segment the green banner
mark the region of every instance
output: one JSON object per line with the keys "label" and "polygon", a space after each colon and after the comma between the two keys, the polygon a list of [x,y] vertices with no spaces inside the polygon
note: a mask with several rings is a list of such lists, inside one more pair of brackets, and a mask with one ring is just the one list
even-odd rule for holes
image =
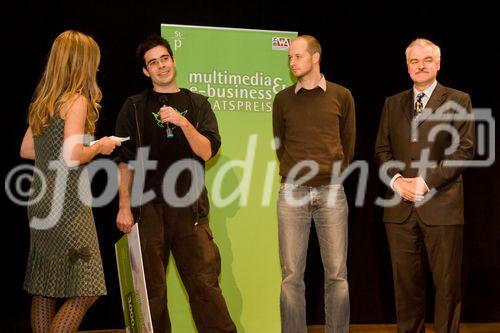
{"label": "green banner", "polygon": [[142,259],[138,226],[136,223],[130,233],[123,235],[115,245],[115,250],[122,302],[126,332],[129,333],[152,333],[153,331],[148,300]]}
{"label": "green banner", "polygon": [[[279,299],[281,275],[278,247],[276,203],[279,180],[272,131],[272,105],[275,94],[293,83],[288,68],[288,46],[297,33],[287,32],[172,25],[163,24],[160,32],[171,44],[177,66],[177,85],[208,96],[217,118],[222,139],[222,144],[219,154],[208,163],[206,178],[211,204],[210,224],[221,253],[222,263],[221,287],[233,319],[239,332],[255,333],[280,332]],[[171,271],[168,275],[169,310],[174,332],[196,332],[192,321],[187,299],[178,275]]]}

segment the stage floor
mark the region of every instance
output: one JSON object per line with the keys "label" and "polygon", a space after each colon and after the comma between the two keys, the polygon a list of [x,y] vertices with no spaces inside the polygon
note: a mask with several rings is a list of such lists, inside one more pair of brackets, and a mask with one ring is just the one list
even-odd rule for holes
{"label": "stage floor", "polygon": [[[396,324],[350,324],[350,333],[396,333]],[[460,333],[500,333],[500,323],[462,323],[460,327]],[[322,325],[316,326],[309,326],[308,333],[323,333],[324,329]],[[426,325],[426,333],[435,333],[435,330],[433,329],[431,324]]]}
{"label": "stage floor", "polygon": [[[396,333],[396,324],[352,324],[350,327],[350,333]],[[460,333],[500,333],[500,323],[461,323]],[[114,330],[84,331],[78,331],[82,333],[125,333],[124,329],[118,329]],[[321,325],[317,325],[313,326],[309,326],[308,333],[323,333],[325,328]],[[435,332],[430,325],[426,325],[426,333],[435,333]]]}

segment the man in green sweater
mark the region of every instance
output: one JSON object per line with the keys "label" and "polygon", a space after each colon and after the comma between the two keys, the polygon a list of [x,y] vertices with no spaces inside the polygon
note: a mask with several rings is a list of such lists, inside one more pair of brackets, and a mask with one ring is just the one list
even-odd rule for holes
{"label": "man in green sweater", "polygon": [[355,139],[355,111],[353,98],[349,90],[339,85],[327,81],[320,71],[321,47],[316,38],[304,34],[293,41],[289,50],[289,64],[292,74],[298,79],[297,83],[277,94],[273,106],[273,127],[280,167],[281,183],[278,202],[279,238],[280,255],[282,270],[282,282],[280,299],[282,332],[307,333],[306,316],[304,274],[311,220],[315,222],[325,274],[325,333],[348,332],[349,326],[349,297],[346,266],[348,225],[347,221],[348,207],[342,183],[338,180],[339,173],[347,167],[353,156]]}

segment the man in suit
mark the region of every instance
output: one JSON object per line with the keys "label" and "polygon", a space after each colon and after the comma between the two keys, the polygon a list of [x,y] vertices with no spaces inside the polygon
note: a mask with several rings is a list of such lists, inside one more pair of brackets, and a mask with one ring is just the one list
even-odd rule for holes
{"label": "man in suit", "polygon": [[[390,179],[388,197],[392,196],[392,190],[401,199],[398,204],[384,207],[384,220],[391,254],[395,291],[398,332],[424,332],[425,312],[425,278],[424,269],[426,253],[436,290],[435,307],[435,328],[438,333],[458,332],[461,308],[461,273],[463,222],[463,187],[461,174],[466,161],[474,157],[474,126],[469,94],[440,85],[436,80],[440,65],[440,48],[427,39],[416,39],[406,48],[406,56],[408,72],[413,82],[413,88],[386,99],[376,142],[375,153],[378,164],[388,166],[386,173]],[[430,167],[418,167],[422,160],[430,162]]]}

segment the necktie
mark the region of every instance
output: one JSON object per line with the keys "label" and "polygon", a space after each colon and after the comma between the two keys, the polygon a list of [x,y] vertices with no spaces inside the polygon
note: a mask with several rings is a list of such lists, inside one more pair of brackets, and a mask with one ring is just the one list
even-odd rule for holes
{"label": "necktie", "polygon": [[422,99],[425,95],[425,93],[421,92],[417,95],[417,98],[415,104],[415,116],[416,116],[420,115],[423,109],[423,104]]}
{"label": "necktie", "polygon": [[[414,115],[413,122],[411,122],[415,125],[418,124],[418,118],[421,113],[422,113],[423,109],[423,105],[422,98],[426,95],[422,92],[420,92],[417,96],[414,108]],[[416,128],[412,127],[411,140],[413,142],[417,142],[417,133]]]}

